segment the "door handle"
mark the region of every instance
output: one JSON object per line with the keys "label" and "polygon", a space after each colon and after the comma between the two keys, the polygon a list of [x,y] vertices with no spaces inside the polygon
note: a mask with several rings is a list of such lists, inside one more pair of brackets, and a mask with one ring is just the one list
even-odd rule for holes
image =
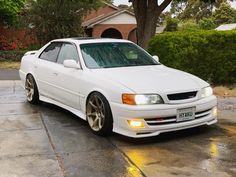
{"label": "door handle", "polygon": [[55,72],[54,71],[53,75],[56,76],[59,74]]}

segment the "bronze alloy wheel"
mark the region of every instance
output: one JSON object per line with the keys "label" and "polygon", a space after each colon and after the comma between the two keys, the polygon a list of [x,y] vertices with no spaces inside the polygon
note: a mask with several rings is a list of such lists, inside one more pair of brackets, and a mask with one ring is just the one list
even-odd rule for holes
{"label": "bronze alloy wheel", "polygon": [[39,98],[38,89],[35,81],[32,75],[28,75],[26,78],[25,87],[27,99],[29,103],[35,104],[39,102]]}
{"label": "bronze alloy wheel", "polygon": [[101,94],[97,92],[96,92],[91,95],[90,96],[87,102],[86,113],[87,120],[90,127],[95,134],[102,135],[107,135],[111,133],[112,129],[112,125],[113,121],[112,120],[112,116],[109,104],[105,97]]}

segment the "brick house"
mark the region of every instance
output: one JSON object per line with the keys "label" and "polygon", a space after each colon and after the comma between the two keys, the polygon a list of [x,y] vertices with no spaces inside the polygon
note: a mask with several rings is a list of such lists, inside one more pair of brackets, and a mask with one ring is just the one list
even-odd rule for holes
{"label": "brick house", "polygon": [[84,19],[82,25],[85,35],[89,37],[99,37],[110,38],[127,39],[136,42],[136,21],[135,17],[133,13],[123,8],[120,8],[110,4],[104,2],[103,6],[96,10],[92,10]]}
{"label": "brick house", "polygon": [[[102,6],[96,10],[92,10],[83,20],[82,26],[84,30],[84,35],[90,37],[102,37],[126,39],[136,42],[136,20],[134,14],[126,9],[117,7],[111,4],[104,2]],[[4,26],[0,24],[0,50],[23,49],[33,45],[38,45],[38,42],[36,38],[35,34],[30,32],[30,29],[24,29],[4,28]]]}

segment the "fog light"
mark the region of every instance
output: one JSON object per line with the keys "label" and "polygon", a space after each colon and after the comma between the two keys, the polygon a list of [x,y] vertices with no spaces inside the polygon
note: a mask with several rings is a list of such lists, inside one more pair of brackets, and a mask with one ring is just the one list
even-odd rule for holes
{"label": "fog light", "polygon": [[140,120],[128,120],[128,123],[130,127],[135,128],[144,128],[144,122]]}
{"label": "fog light", "polygon": [[217,117],[218,113],[217,107],[215,107],[212,109],[212,113],[214,117]]}

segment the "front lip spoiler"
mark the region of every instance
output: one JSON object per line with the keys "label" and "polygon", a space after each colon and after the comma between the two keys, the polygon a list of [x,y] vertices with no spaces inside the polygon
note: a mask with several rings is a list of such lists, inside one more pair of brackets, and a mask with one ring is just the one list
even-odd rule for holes
{"label": "front lip spoiler", "polygon": [[128,135],[128,137],[135,138],[141,138],[150,137],[157,136],[162,133],[171,132],[181,130],[197,127],[205,125],[208,125],[209,126],[214,124],[217,123],[217,118],[212,118],[212,119],[205,122],[203,122],[196,124],[184,126],[179,127],[175,128],[168,129],[157,131],[136,132],[136,134],[132,135]]}

